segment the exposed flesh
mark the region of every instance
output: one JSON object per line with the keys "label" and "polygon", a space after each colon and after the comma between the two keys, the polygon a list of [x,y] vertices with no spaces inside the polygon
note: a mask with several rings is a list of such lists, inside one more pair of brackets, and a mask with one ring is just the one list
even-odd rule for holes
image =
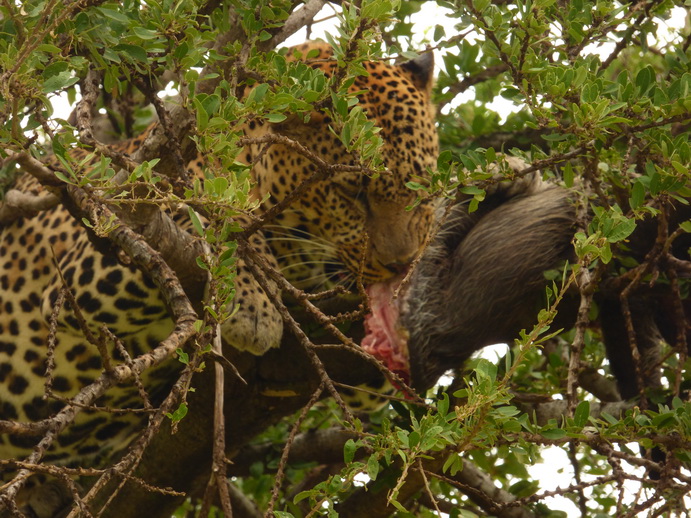
{"label": "exposed flesh", "polygon": [[364,350],[383,362],[389,369],[408,381],[409,375],[408,355],[407,346],[408,333],[400,324],[399,317],[403,294],[394,299],[394,295],[401,282],[402,276],[388,281],[371,285],[366,289],[370,301],[371,313],[365,317],[365,330],[366,334],[362,341],[361,345]]}

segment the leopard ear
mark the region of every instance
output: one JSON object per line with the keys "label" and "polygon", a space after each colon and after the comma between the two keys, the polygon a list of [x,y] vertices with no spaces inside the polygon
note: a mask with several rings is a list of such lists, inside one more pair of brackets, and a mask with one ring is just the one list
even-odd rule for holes
{"label": "leopard ear", "polygon": [[434,82],[434,57],[433,52],[430,50],[421,54],[416,58],[407,62],[403,63],[399,66],[408,72],[414,85],[426,93],[430,93],[432,87]]}

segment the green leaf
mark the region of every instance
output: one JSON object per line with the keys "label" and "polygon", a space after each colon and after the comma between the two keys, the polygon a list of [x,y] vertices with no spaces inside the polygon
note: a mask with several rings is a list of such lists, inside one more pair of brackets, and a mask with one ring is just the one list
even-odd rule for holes
{"label": "green leaf", "polygon": [[378,474],[380,469],[380,465],[377,457],[373,455],[368,459],[367,464],[367,474],[372,480],[376,480]]}
{"label": "green leaf", "polygon": [[266,116],[267,120],[271,123],[278,123],[282,122],[287,119],[287,115],[280,113],[271,113]]}
{"label": "green leaf", "polygon": [[437,402],[437,410],[441,416],[447,416],[450,403],[448,394],[445,391]]}
{"label": "green leaf", "polygon": [[655,79],[655,72],[650,66],[646,66],[637,73],[635,81],[636,87],[637,85],[641,92],[642,93],[646,92],[652,84]]}
{"label": "green leaf", "polygon": [[574,422],[575,426],[579,428],[583,428],[588,422],[590,415],[590,405],[588,401],[583,401],[578,404],[575,410],[574,415]]}
{"label": "green leaf", "polygon": [[351,463],[354,459],[355,454],[357,449],[357,445],[353,439],[348,439],[344,446],[344,462],[347,464]]}
{"label": "green leaf", "polygon": [[96,9],[107,17],[113,20],[124,24],[128,24],[130,20],[125,15],[118,11],[111,9],[103,7],[99,7]]}
{"label": "green leaf", "polygon": [[387,0],[377,0],[364,2],[362,4],[361,18],[370,18],[376,20],[383,20],[389,16],[393,7],[391,3]]}
{"label": "green leaf", "polygon": [[[313,492],[312,490],[307,490],[299,493],[294,497],[293,502],[297,504],[298,503],[303,500],[312,496]],[[275,513],[279,512],[281,511],[275,511]]]}
{"label": "green leaf", "polygon": [[199,97],[195,97],[192,99],[195,106],[197,124],[198,130],[203,130],[208,127],[209,117]]}
{"label": "green leaf", "polygon": [[490,0],[473,0],[473,6],[477,11],[482,12],[489,6],[490,2]]}
{"label": "green leaf", "polygon": [[56,177],[60,179],[62,181],[68,184],[76,185],[75,181],[74,180],[69,178],[59,171],[55,171],[54,173]]}
{"label": "green leaf", "polygon": [[508,87],[501,91],[501,96],[506,99],[511,100],[515,98],[520,97],[522,96],[522,92],[516,88],[510,87]]}
{"label": "green leaf", "polygon": [[202,106],[209,117],[212,117],[218,110],[221,104],[221,99],[219,95],[215,94],[210,95],[206,96],[199,95],[198,98],[200,98]]}
{"label": "green leaf", "polygon": [[514,406],[510,405],[509,406],[505,406],[497,407],[494,411],[499,415],[503,417],[512,417],[518,414],[519,414],[519,410]]}
{"label": "green leaf", "polygon": [[261,7],[260,12],[260,18],[264,21],[270,21],[274,19],[274,14],[272,9],[266,5],[265,5]]}
{"label": "green leaf", "polygon": [[443,472],[448,472],[453,476],[461,470],[463,466],[463,461],[461,457],[457,454],[450,454],[445,461],[443,467]]}
{"label": "green leaf", "polygon": [[131,58],[132,60],[137,61],[144,63],[148,63],[148,56],[146,50],[140,46],[129,44],[120,44],[113,47],[114,50],[123,54]]}
{"label": "green leaf", "polygon": [[475,369],[478,379],[485,378],[492,380],[496,380],[497,370],[497,365],[485,359],[480,358],[478,361],[477,365]]}
{"label": "green leaf", "polygon": [[92,27],[89,16],[84,13],[85,12],[81,12],[77,14],[74,20],[75,28],[76,33],[80,33],[90,29]]}
{"label": "green leaf", "polygon": [[645,188],[642,182],[636,181],[633,185],[631,192],[630,204],[632,209],[636,209],[640,207],[643,203],[645,198]]}
{"label": "green leaf", "polygon": [[636,227],[636,221],[633,219],[624,218],[626,219],[619,220],[618,224],[606,235],[607,239],[611,243],[615,243],[623,240],[630,236]]}
{"label": "green leaf", "polygon": [[556,429],[545,430],[541,432],[541,435],[547,439],[552,440],[558,440],[564,438],[566,435],[566,431],[562,429],[554,428]]}
{"label": "green leaf", "polygon": [[675,414],[671,412],[666,413],[655,416],[652,420],[652,424],[656,430],[660,430],[667,427],[672,426],[678,423],[678,420]]}
{"label": "green leaf", "polygon": [[409,446],[408,435],[405,431],[401,430],[397,431],[397,436],[399,441],[404,448],[408,448]]}
{"label": "green leaf", "polygon": [[403,513],[407,513],[407,509],[400,503],[395,499],[392,499],[390,502],[396,509]]}
{"label": "green leaf", "polygon": [[180,60],[186,56],[188,54],[189,50],[189,46],[186,41],[181,43],[181,44],[177,46],[173,53],[173,57],[178,60]]}
{"label": "green leaf", "polygon": [[413,448],[417,447],[420,442],[420,433],[416,430],[412,430],[409,434],[408,438],[409,448]]}
{"label": "green leaf", "polygon": [[42,91],[45,93],[49,93],[61,90],[74,84],[80,79],[72,74],[71,70],[65,70],[44,80]]}
{"label": "green leaf", "polygon": [[189,354],[185,352],[180,348],[176,348],[176,353],[178,356],[178,361],[186,365],[189,365]]}
{"label": "green leaf", "polygon": [[180,404],[177,410],[172,413],[166,413],[166,415],[174,424],[180,421],[188,414],[188,407],[184,402]]}
{"label": "green leaf", "polygon": [[45,43],[40,45],[35,49],[38,51],[45,52],[51,54],[57,54],[61,53],[61,49],[54,45]]}
{"label": "green leaf", "polygon": [[119,54],[109,47],[105,47],[103,50],[103,54],[105,58],[116,63],[120,63],[121,61]]}
{"label": "green leaf", "polygon": [[675,457],[679,459],[683,463],[687,464],[691,463],[691,453],[687,451],[681,450],[675,450],[674,453]]}
{"label": "green leaf", "polygon": [[252,102],[256,102],[258,103],[262,101],[266,94],[270,86],[266,83],[262,83],[253,88],[248,96],[247,101],[248,103]]}
{"label": "green leaf", "polygon": [[677,161],[673,160],[671,162],[672,165],[678,173],[684,175],[688,174],[689,169],[688,166],[686,166]]}
{"label": "green leaf", "polygon": [[475,186],[470,185],[468,186],[464,186],[458,190],[464,194],[466,194],[476,196],[485,194],[484,190],[480,188]]}
{"label": "green leaf", "polygon": [[156,31],[137,26],[132,29],[135,35],[141,39],[146,40],[151,40],[157,38],[158,34]]}
{"label": "green leaf", "polygon": [[43,71],[42,75],[47,79],[50,77],[58,75],[62,72],[69,71],[69,64],[65,61],[55,61],[42,70]]}

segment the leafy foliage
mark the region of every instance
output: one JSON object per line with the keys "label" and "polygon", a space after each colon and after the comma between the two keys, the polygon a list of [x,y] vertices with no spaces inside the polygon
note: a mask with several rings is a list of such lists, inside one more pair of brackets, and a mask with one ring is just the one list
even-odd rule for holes
{"label": "leafy foliage", "polygon": [[[564,516],[549,498],[556,495],[573,502],[567,508],[584,516],[632,516],[682,513],[689,503],[691,444],[690,362],[683,342],[663,345],[663,387],[648,394],[650,406],[634,405],[618,415],[607,412],[588,388],[567,386],[566,378],[585,366],[605,377],[610,375],[598,329],[569,330],[558,336],[550,326],[564,294],[586,271],[596,276],[614,262],[625,282],[638,267],[637,284],[661,275],[625,256],[627,239],[640,223],[659,215],[666,200],[689,203],[691,82],[688,9],[671,1],[650,0],[634,4],[598,0],[454,1],[371,0],[339,4],[337,24],[326,35],[340,67],[333,77],[286,57],[279,36],[299,3],[280,0],[73,2],[34,0],[0,5],[0,182],[9,186],[16,171],[10,153],[55,154],[65,168],[55,176],[67,184],[96,189],[114,204],[134,199],[162,205],[183,202],[210,252],[198,262],[216,280],[200,332],[228,317],[234,295],[235,237],[242,229],[237,217],[257,207],[247,166],[238,162],[243,125],[256,119],[278,124],[296,118],[307,120],[319,109],[331,119],[330,129],[372,174],[382,170],[379,130],[369,121],[349,88],[364,71],[363,61],[413,53],[428,43],[440,59],[435,98],[440,108],[438,128],[443,150],[429,180],[409,184],[417,192],[454,198],[459,192],[472,197],[471,210],[479,208],[495,175],[487,168],[505,153],[521,157],[579,194],[583,220],[573,242],[578,260],[548,292],[553,304],[536,316],[536,327],[523,333],[501,362],[474,359],[419,406],[400,401],[362,421],[344,419],[340,408],[329,400],[268,428],[255,437],[255,445],[268,445],[233,482],[243,495],[278,517],[328,515],[385,515],[372,501],[401,516],[473,516],[525,511],[525,516]],[[170,188],[170,171],[162,157],[144,157],[116,189],[110,181],[124,165],[85,142],[74,120],[55,118],[53,105],[59,95],[73,103],[84,91],[85,76],[93,69],[101,76],[102,89],[95,116],[111,122],[101,139],[135,136],[149,123],[160,91],[179,94],[173,103],[192,114],[195,148],[207,157],[206,176],[182,190]],[[304,459],[281,468],[281,452],[294,425],[304,434],[340,427],[348,431],[339,441],[342,458]],[[682,468],[651,481],[632,442],[649,449],[662,445]],[[552,456],[555,448],[565,453],[561,489],[554,489],[532,468]],[[98,159],[91,169],[68,152],[75,147],[89,148]],[[418,18],[427,11],[437,13],[437,24],[423,34]],[[665,279],[685,296],[689,284],[684,278]],[[189,501],[175,516],[193,516],[196,503]],[[183,401],[169,418],[183,420],[188,408]],[[542,419],[537,407],[549,403],[558,410]],[[86,221],[105,235],[109,221]],[[574,367],[568,360],[578,343],[580,362]],[[203,207],[208,224],[201,225],[194,209]],[[361,497],[364,507],[347,507]],[[507,179],[516,173],[500,165]],[[283,477],[274,484],[277,469]]]}

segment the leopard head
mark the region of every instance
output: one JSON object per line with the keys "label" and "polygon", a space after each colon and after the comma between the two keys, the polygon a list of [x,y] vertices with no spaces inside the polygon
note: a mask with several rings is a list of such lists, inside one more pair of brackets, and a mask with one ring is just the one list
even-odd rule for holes
{"label": "leopard head", "polygon": [[[405,184],[425,177],[436,164],[438,141],[430,95],[433,76],[433,54],[425,54],[414,60],[398,65],[381,62],[364,62],[368,74],[355,81],[351,88],[358,93],[359,105],[380,130],[383,141],[382,154],[387,171],[377,175],[369,175],[359,171],[339,171],[315,182],[276,219],[280,229],[274,232],[272,246],[287,277],[305,288],[356,279],[359,273],[366,284],[382,281],[402,272],[416,256],[427,239],[433,216],[432,202],[424,201],[411,209],[417,195]],[[289,147],[273,145],[257,170],[259,195],[268,198],[268,205],[275,204],[318,171],[318,165]],[[330,119],[316,113],[307,124],[291,122],[272,126],[271,131],[291,137],[329,164],[353,165],[357,162],[328,127]],[[322,56],[314,63],[328,75],[334,72],[337,63]]]}

